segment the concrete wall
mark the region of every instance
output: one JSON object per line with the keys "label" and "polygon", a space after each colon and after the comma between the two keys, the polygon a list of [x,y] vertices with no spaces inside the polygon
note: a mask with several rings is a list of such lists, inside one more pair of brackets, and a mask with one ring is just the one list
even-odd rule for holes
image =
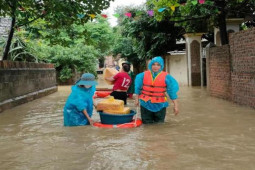
{"label": "concrete wall", "polygon": [[8,36],[8,32],[10,28],[11,24],[11,19],[9,18],[4,18],[0,17],[0,37],[7,37]]}
{"label": "concrete wall", "polygon": [[231,100],[237,103],[255,108],[255,28],[231,34],[230,37],[230,46],[226,45],[221,47],[215,47],[210,49],[209,65],[210,87],[210,91],[212,95],[218,97]]}
{"label": "concrete wall", "polygon": [[[6,39],[8,36],[8,32],[10,28],[11,24],[11,19],[7,18],[4,18],[0,17],[0,38],[2,38]],[[3,50],[0,46],[0,60],[2,60],[3,54],[4,48]]]}
{"label": "concrete wall", "polygon": [[0,113],[4,110],[35,99],[49,94],[57,91],[56,80],[56,72],[53,64],[30,63],[24,62],[0,61]]}
{"label": "concrete wall", "polygon": [[170,73],[174,78],[178,81],[179,85],[183,86],[187,86],[188,84],[188,76],[187,59],[186,54],[182,54],[180,55],[169,55],[165,57],[166,59],[166,72]]}
{"label": "concrete wall", "polygon": [[188,33],[184,35],[186,42],[186,52],[187,58],[188,76],[188,85],[191,86],[201,86],[201,61],[202,51],[201,36],[204,34],[202,33]]}

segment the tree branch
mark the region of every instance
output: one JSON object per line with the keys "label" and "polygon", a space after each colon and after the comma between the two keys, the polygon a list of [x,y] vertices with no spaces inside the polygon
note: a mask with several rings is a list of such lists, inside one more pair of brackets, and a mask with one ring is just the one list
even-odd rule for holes
{"label": "tree branch", "polygon": [[247,5],[250,0],[246,0],[244,1],[238,6],[233,10],[239,10],[243,8]]}
{"label": "tree branch", "polygon": [[170,22],[174,22],[178,23],[179,22],[183,22],[193,20],[197,20],[206,19],[210,17],[210,15],[206,15],[206,16],[194,18],[186,18],[188,19],[174,21],[170,20]]}
{"label": "tree branch", "polygon": [[10,7],[12,9],[14,7],[11,3],[10,1],[6,0],[6,2]]}

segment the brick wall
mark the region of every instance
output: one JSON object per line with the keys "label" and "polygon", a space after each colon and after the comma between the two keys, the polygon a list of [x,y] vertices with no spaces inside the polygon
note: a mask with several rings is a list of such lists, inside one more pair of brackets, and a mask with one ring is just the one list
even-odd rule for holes
{"label": "brick wall", "polygon": [[24,62],[0,61],[0,112],[4,110],[15,106],[32,100],[46,95],[57,91],[56,80],[56,72],[53,64],[32,63]]}
{"label": "brick wall", "polygon": [[255,28],[231,34],[230,37],[230,44],[224,46],[211,48],[210,51],[209,62],[210,92],[212,96],[218,97],[231,100],[239,104],[249,106],[255,108]]}
{"label": "brick wall", "polygon": [[232,97],[231,90],[231,81],[230,58],[229,47],[230,46],[226,45],[224,46],[211,48],[210,50],[209,61],[209,75],[210,79],[209,81],[210,91],[211,95],[217,97],[229,100],[231,100],[231,95]]}
{"label": "brick wall", "polygon": [[233,96],[232,97],[234,102],[241,104],[250,106],[254,108],[255,108],[255,28],[245,31],[238,32],[230,35],[230,51],[232,55],[232,92]]}

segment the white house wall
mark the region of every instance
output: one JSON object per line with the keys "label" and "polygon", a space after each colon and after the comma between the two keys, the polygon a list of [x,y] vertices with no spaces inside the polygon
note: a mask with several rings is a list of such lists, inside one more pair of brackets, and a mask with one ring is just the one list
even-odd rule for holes
{"label": "white house wall", "polygon": [[166,65],[167,63],[166,70],[166,71],[178,81],[179,85],[183,86],[187,86],[188,85],[188,81],[187,62],[186,55],[184,54],[182,55],[169,55],[165,58],[167,59]]}

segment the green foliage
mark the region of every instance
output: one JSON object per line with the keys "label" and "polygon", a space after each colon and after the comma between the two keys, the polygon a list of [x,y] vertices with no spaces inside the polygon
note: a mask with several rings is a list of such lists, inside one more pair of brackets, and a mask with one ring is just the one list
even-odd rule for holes
{"label": "green foliage", "polygon": [[[185,28],[186,32],[206,32],[214,26],[218,27],[220,25],[219,21],[219,17],[225,17],[221,15],[223,11],[226,13],[226,18],[242,18],[246,16],[250,16],[253,15],[255,3],[255,0],[231,0],[233,1],[225,0],[206,0],[204,4],[200,4],[197,0],[148,0],[148,4],[153,8],[155,14],[155,18],[160,21],[167,19],[178,23],[176,24]],[[158,12],[158,10],[163,7],[167,8],[162,12]],[[175,8],[175,10],[172,9],[173,5]]]}
{"label": "green foliage", "polygon": [[72,77],[73,73],[72,69],[67,66],[64,66],[60,72],[60,74],[59,79],[63,82],[64,82],[70,78]]}
{"label": "green foliage", "polygon": [[99,55],[98,51],[93,47],[91,46],[85,46],[82,44],[77,44],[76,46],[68,47],[58,46],[60,45],[51,46],[41,45],[35,44],[37,51],[37,55],[40,61],[45,61],[50,63],[54,63],[56,69],[60,74],[59,78],[62,81],[66,80],[72,77],[74,70],[76,70],[79,72],[89,72],[95,74],[96,74],[96,70],[97,58]]}
{"label": "green foliage", "polygon": [[28,27],[26,29],[29,33],[28,37],[32,39],[39,39],[37,38],[43,39],[49,45],[59,45],[67,47],[75,46],[77,44],[81,44],[94,46],[100,53],[99,59],[109,54],[111,50],[110,50],[113,44],[115,36],[109,24],[105,18],[98,16],[94,22],[88,22],[84,24],[73,24],[67,28],[55,29],[48,29],[43,20],[39,20],[32,24]]}
{"label": "green foliage", "polygon": [[[168,18],[174,14],[176,8],[180,6],[181,5],[177,2],[180,0],[149,0],[148,3],[152,8],[153,6],[153,10],[155,15],[155,19],[159,21],[164,20],[166,18]],[[158,10],[162,8],[167,8],[163,11],[165,12],[159,12]]]}
{"label": "green foliage", "polygon": [[[0,16],[7,16],[12,18],[11,30],[8,39],[5,50],[3,59],[5,60],[8,58],[8,54],[13,36],[14,29],[23,26],[27,26],[40,18],[44,20],[47,28],[55,29],[64,27],[69,28],[72,24],[77,23],[86,23],[90,18],[89,14],[100,14],[102,10],[108,8],[111,0],[79,0],[75,1],[69,0],[24,0],[20,1],[14,0],[9,0],[7,1],[0,1]],[[78,17],[82,14],[85,17]]]}
{"label": "green foliage", "polygon": [[[8,60],[15,61],[23,61],[34,62],[38,62],[38,60],[36,56],[33,54],[34,50],[29,44],[25,43],[25,42],[21,37],[17,36],[15,36],[11,44],[10,49],[8,56]],[[6,40],[2,38],[0,40],[0,49],[4,49],[6,45]],[[2,50],[0,50],[0,51],[4,51]]]}
{"label": "green foliage", "polygon": [[2,37],[0,37],[0,60],[2,58],[2,54],[3,54],[6,42],[6,40]]}
{"label": "green foliage", "polygon": [[140,11],[141,15],[135,19],[134,20],[124,19],[122,25],[126,28],[122,30],[123,35],[127,37],[129,37],[133,39],[133,43],[135,46],[134,50],[141,59],[145,59],[150,58],[157,55],[162,55],[166,54],[169,50],[174,50],[176,47],[175,43],[177,39],[181,37],[182,33],[182,29],[179,27],[175,27],[174,23],[170,22],[167,20],[163,20],[159,22],[148,16],[146,11]]}
{"label": "green foliage", "polygon": [[113,50],[114,55],[121,54],[121,56],[133,64],[137,68],[146,66],[146,60],[151,58],[155,56],[163,55],[167,54],[168,51],[177,49],[176,43],[176,39],[180,39],[183,33],[184,33],[182,27],[176,27],[171,21],[167,20],[158,21],[151,17],[147,14],[147,9],[141,8],[129,7],[131,8],[123,8],[121,12],[121,9],[118,9],[120,13],[130,12],[132,13],[133,18],[128,18],[121,15],[119,21],[120,25],[119,30],[115,30],[121,32],[122,36],[118,38]]}
{"label": "green foliage", "polygon": [[[47,26],[53,28],[58,28],[70,25],[75,22],[86,23],[90,18],[87,14],[96,14],[101,13],[102,10],[108,8],[111,0],[79,0],[75,1],[65,0],[38,0],[34,1],[30,0],[24,0],[20,1],[14,0],[9,0],[7,1],[0,1],[0,16],[4,16],[19,17],[19,20],[17,21],[17,25],[26,25],[39,18],[43,18],[43,20],[47,22]],[[78,18],[77,14],[85,14],[84,18]]]}
{"label": "green foliage", "polygon": [[[79,72],[87,72],[94,73],[96,76],[96,72],[97,58],[100,56],[98,51],[92,46],[88,46],[80,43],[69,47],[66,47],[58,45],[51,46],[47,45],[47,41],[41,40],[34,40],[28,39],[23,35],[27,35],[27,31],[22,30],[16,34],[10,50],[9,60],[22,61],[36,62],[40,62],[53,63],[56,69],[59,73],[59,78],[62,82],[72,77],[75,69]],[[0,41],[0,45],[5,45],[5,39],[4,41]]]}
{"label": "green foliage", "polygon": [[179,15],[183,16],[178,19],[183,20],[183,21],[178,23],[178,25],[184,27],[186,32],[190,33],[201,32],[206,32],[211,29],[212,29],[213,23],[212,25],[212,20],[210,20],[210,16],[216,15],[219,12],[217,8],[211,7],[213,8],[204,8],[205,5],[212,6],[213,6],[213,3],[210,1],[205,1],[205,3],[203,4],[199,4],[199,3],[195,5],[192,2],[194,1],[187,1],[187,3],[185,5],[181,5],[178,9]]}
{"label": "green foliage", "polygon": [[85,42],[86,45],[92,45],[100,52],[100,56],[101,58],[105,56],[110,54],[111,50],[112,45],[113,46],[115,35],[113,32],[113,31],[106,19],[102,17],[98,16],[98,20],[97,18],[96,22],[89,22],[84,25],[84,29],[86,30],[87,36],[86,36],[87,38]]}

